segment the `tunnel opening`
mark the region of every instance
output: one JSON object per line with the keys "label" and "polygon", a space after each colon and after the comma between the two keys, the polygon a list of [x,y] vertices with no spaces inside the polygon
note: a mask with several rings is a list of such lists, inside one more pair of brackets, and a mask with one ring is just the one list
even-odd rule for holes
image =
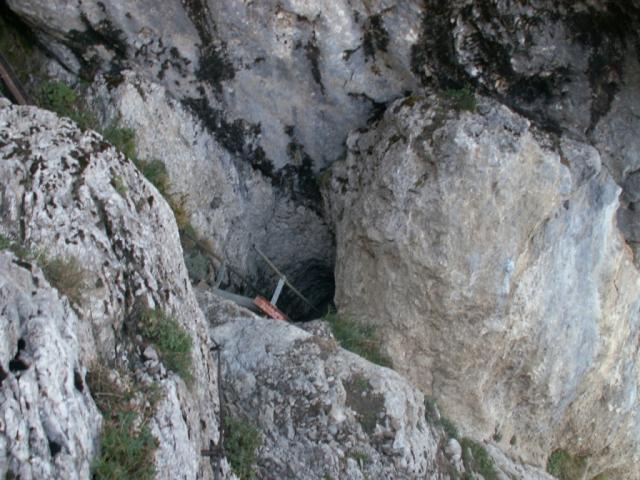
{"label": "tunnel opening", "polygon": [[[333,267],[316,260],[310,260],[292,267],[281,269],[287,279],[304,297],[306,301],[299,296],[290,288],[285,285],[277,302],[277,307],[281,310],[294,322],[304,322],[322,318],[327,312],[328,308],[332,305],[335,291],[335,284]],[[276,287],[279,277],[273,272],[267,269],[260,269],[259,284],[262,290],[270,299]]]}
{"label": "tunnel opening", "polygon": [[245,270],[231,264],[223,257],[206,248],[197,249],[186,247],[183,251],[191,283],[216,290],[219,295],[257,313],[262,314],[253,301],[258,296],[262,296],[268,301],[272,300],[280,278],[279,272],[285,277],[288,284],[283,286],[275,305],[293,322],[304,322],[322,318],[333,305],[335,290],[334,267],[334,252],[332,248],[324,257],[302,258],[291,259],[286,252],[278,252],[278,260],[266,262],[254,247]]}

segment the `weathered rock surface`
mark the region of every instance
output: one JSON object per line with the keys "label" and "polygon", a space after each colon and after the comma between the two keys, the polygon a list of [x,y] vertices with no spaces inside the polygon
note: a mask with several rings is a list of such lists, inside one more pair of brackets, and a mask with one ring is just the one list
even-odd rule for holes
{"label": "weathered rock surface", "polygon": [[[53,403],[64,414],[63,402],[70,413],[76,407],[78,424],[68,431],[84,435],[75,445],[95,445],[98,422],[92,402],[79,403],[86,395],[69,387],[69,368],[82,374],[96,361],[122,364],[139,370],[139,375],[160,384],[164,394],[150,428],[159,440],[156,462],[159,478],[212,478],[208,458],[200,456],[200,450],[218,441],[217,404],[218,400],[216,367],[210,355],[208,331],[188,280],[173,214],[162,197],[123,156],[94,132],[79,130],[75,124],[52,113],[33,108],[0,106],[0,223],[3,232],[33,248],[46,250],[49,257],[75,257],[85,270],[86,282],[83,298],[74,306],[79,318],[70,311],[69,304],[51,300],[51,312],[38,304],[36,298],[16,312],[2,310],[3,332],[8,332],[3,349],[2,365],[6,372],[6,360],[16,353],[15,322],[24,318],[22,327],[26,343],[26,351],[48,366],[42,373],[54,372],[49,368],[64,363],[59,382],[67,390],[51,390],[52,397],[40,401]],[[125,326],[136,306],[141,304],[150,307],[161,307],[185,328],[193,340],[193,376],[199,380],[189,389],[175,373],[162,372],[153,374],[136,368],[136,359],[127,352]],[[84,453],[64,443],[63,430],[53,423],[44,427],[51,440],[61,443],[66,455]],[[78,458],[63,471],[65,478],[86,478],[88,457]],[[38,324],[48,321],[50,314],[52,340],[62,336],[68,346],[56,343],[40,348],[42,331]],[[52,463],[42,466],[43,478],[56,478],[57,458],[42,459]],[[10,287],[21,293],[28,287],[29,276],[23,271],[19,287]],[[14,437],[5,444],[5,451],[18,451],[20,443]],[[25,388],[38,385],[26,381],[35,375],[32,369],[22,373]],[[3,391],[17,384],[12,377],[3,382]],[[40,459],[40,450],[34,450],[33,457]]]}
{"label": "weathered rock surface", "polygon": [[460,88],[467,83],[492,96],[531,119],[538,125],[594,144],[615,181],[626,190],[618,218],[625,236],[635,251],[638,244],[638,216],[632,187],[634,174],[640,166],[637,153],[640,139],[640,57],[637,52],[640,39],[640,5],[637,1],[619,2],[576,1],[567,3],[551,3],[539,0],[519,3],[498,0],[477,2],[426,0],[421,37],[413,49],[413,68],[424,84],[444,88]]}
{"label": "weathered rock surface", "polygon": [[[254,284],[264,285],[264,295],[270,295],[276,283],[266,265],[253,248],[255,244],[315,303],[326,301],[332,296],[333,240],[329,230],[318,209],[298,203],[289,197],[283,196],[270,180],[236,159],[231,153],[225,150],[205,126],[176,100],[160,85],[148,82],[131,72],[125,72],[121,83],[115,88],[102,81],[96,81],[92,90],[91,102],[104,116],[106,125],[116,121],[135,130],[139,157],[147,159],[160,159],[166,166],[174,192],[185,195],[192,223],[200,236],[210,241],[218,254],[227,260],[229,265],[253,280]],[[286,306],[287,313],[305,311],[306,307],[285,296],[281,304]],[[237,277],[229,276],[229,281],[238,281]]]}
{"label": "weathered rock surface", "polygon": [[11,478],[8,473],[25,480],[64,478],[71,479],[89,478],[90,461],[96,450],[101,417],[84,382],[85,371],[77,332],[80,321],[66,298],[61,298],[45,279],[40,269],[20,260],[8,252],[0,252],[0,318],[2,333],[0,340],[0,477]]}
{"label": "weathered rock surface", "polygon": [[414,0],[404,2],[327,0],[307,2],[293,0],[250,2],[234,0],[181,2],[174,0],[161,4],[149,1],[82,3],[10,0],[9,6],[47,39],[47,45],[70,70],[91,76],[99,69],[109,73],[127,66],[163,83],[176,97],[184,100],[206,119],[226,148],[267,172],[270,163],[278,171],[287,166],[303,174],[308,170],[316,171],[340,156],[347,131],[364,124],[378,104],[399,96],[418,85],[410,69],[412,43],[416,43],[421,24],[422,1]]}
{"label": "weathered rock surface", "polygon": [[[340,348],[331,338],[316,336],[287,323],[259,318],[207,292],[199,292],[200,303],[213,328],[211,337],[221,345],[221,352],[225,405],[231,415],[247,420],[259,428],[263,443],[258,453],[257,478],[330,479],[376,479],[455,478],[456,471],[445,453],[448,440],[442,429],[425,422],[424,396],[395,372],[373,364]],[[521,472],[516,478],[539,479],[551,478],[539,470],[512,462],[496,449],[503,466],[496,473]]]}
{"label": "weathered rock surface", "polygon": [[602,166],[597,150],[584,143],[540,132],[529,121],[490,99],[479,98],[476,112],[457,111],[455,100],[432,96],[425,98],[411,97],[393,104],[377,127],[349,135],[347,159],[333,166],[328,198],[337,229],[336,302],[340,310],[378,326],[395,367],[444,403],[446,411],[474,438],[489,438],[498,432],[507,451],[542,466],[554,447],[591,456],[590,477],[607,470],[616,478],[638,478],[640,430],[637,341],[640,329],[637,307],[640,296],[640,277],[615,220],[620,189]]}

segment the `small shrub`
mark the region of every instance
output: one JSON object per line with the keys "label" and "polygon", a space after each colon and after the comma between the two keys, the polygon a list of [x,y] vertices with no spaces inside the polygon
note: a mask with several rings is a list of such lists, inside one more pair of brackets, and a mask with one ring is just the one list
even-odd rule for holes
{"label": "small shrub", "polygon": [[105,422],[101,436],[101,452],[99,456],[92,464],[93,478],[97,479],[114,480],[124,479],[151,480],[155,478],[155,468],[153,459],[158,443],[145,424],[137,429],[134,427],[136,416],[131,413],[121,413],[114,419]]}
{"label": "small shrub", "polygon": [[224,442],[226,455],[232,468],[234,473],[242,480],[249,480],[255,477],[254,465],[256,461],[257,454],[257,450],[261,444],[261,436],[257,429],[246,421],[226,416],[224,420],[224,431],[225,437]]}
{"label": "small shrub", "polygon": [[132,400],[140,392],[153,412],[159,399],[157,386],[148,387],[147,390],[134,390],[116,382],[110,377],[108,369],[98,363],[87,373],[87,382],[94,400],[104,419],[100,442],[100,452],[92,464],[92,478],[99,480],[133,479],[148,480],[155,478],[154,457],[158,444],[147,426],[148,419],[153,415],[152,411],[140,411],[136,409],[136,403]]}
{"label": "small shrub", "polygon": [[84,290],[86,287],[86,273],[75,257],[57,257],[50,259],[42,255],[39,262],[47,280],[62,294],[68,297],[70,301],[76,304],[80,304],[82,300]]}
{"label": "small shrub", "polygon": [[9,238],[2,234],[0,234],[0,250],[6,250],[11,248],[12,242]]}
{"label": "small shrub", "polygon": [[547,472],[561,480],[573,480],[582,479],[587,467],[587,456],[573,456],[563,450],[559,449],[552,452],[547,463]]}
{"label": "small shrub", "polygon": [[166,366],[185,380],[185,382],[190,383],[192,379],[192,359],[191,355],[192,345],[192,340],[188,332],[173,318],[158,310],[154,310],[146,309],[141,313],[138,325],[141,335],[151,342],[156,348]]}
{"label": "small shrub", "polygon": [[347,455],[358,462],[361,466],[363,466],[369,463],[370,459],[370,457],[365,453],[360,451],[355,450],[351,451],[347,454]]}
{"label": "small shrub", "polygon": [[208,257],[199,250],[195,248],[188,248],[183,242],[183,253],[184,259],[191,281],[195,284],[207,280],[210,275],[210,267],[211,263]]}
{"label": "small shrub", "polygon": [[62,295],[67,296],[72,303],[77,304],[81,303],[84,290],[86,286],[86,273],[75,257],[60,257],[48,258],[45,252],[35,250],[15,241],[4,235],[0,234],[0,250],[10,250],[23,261],[34,262],[39,265],[50,284],[56,288]]}
{"label": "small shrub", "polygon": [[137,151],[135,134],[134,130],[130,128],[121,127],[115,122],[113,122],[105,128],[102,134],[106,140],[112,144],[115,148],[121,152],[127,157],[132,160],[136,160],[136,149]]}
{"label": "small shrub", "polygon": [[134,163],[147,180],[154,185],[167,202],[172,210],[181,234],[188,228],[194,229],[190,224],[190,215],[186,207],[187,196],[184,194],[178,194],[172,191],[169,177],[165,165],[159,160],[145,161],[147,160],[134,159]]}
{"label": "small shrub", "polygon": [[371,326],[363,326],[350,319],[338,315],[334,313],[329,313],[324,318],[329,324],[334,335],[341,347],[351,351],[376,364],[389,367],[391,366],[391,362],[380,350],[380,341],[377,336],[375,327]]}
{"label": "small shrub", "polygon": [[465,468],[468,473],[466,478],[470,480],[474,478],[470,473],[471,472],[479,473],[486,480],[495,480],[498,478],[493,460],[486,450],[483,446],[467,438],[461,439],[462,457]]}
{"label": "small shrub", "polygon": [[63,82],[57,81],[46,81],[41,84],[37,97],[39,106],[43,108],[54,112],[61,116],[67,117],[77,123],[80,128],[98,130],[99,128],[99,123],[96,117],[92,114],[73,88]]}
{"label": "small shrub", "polygon": [[456,426],[455,425],[451,420],[445,417],[442,417],[440,423],[440,424],[445,432],[448,436],[450,438],[458,439],[459,437],[459,433]]}
{"label": "small shrub", "polygon": [[27,247],[19,242],[12,240],[10,237],[0,234],[0,250],[10,250],[18,257],[22,260],[31,262],[39,260],[43,255],[40,253],[32,249]]}
{"label": "small shrub", "polygon": [[468,85],[464,87],[459,89],[449,89],[444,92],[445,97],[452,101],[454,107],[458,110],[475,111],[476,107],[476,101],[475,96],[473,92]]}

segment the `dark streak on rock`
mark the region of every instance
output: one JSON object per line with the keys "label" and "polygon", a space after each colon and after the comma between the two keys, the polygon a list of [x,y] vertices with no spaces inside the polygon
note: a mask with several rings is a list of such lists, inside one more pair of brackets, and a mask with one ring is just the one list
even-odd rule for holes
{"label": "dark streak on rock", "polygon": [[389,42],[389,35],[385,28],[381,14],[377,14],[369,17],[365,23],[364,27],[363,48],[365,59],[375,59],[376,51],[381,51],[386,52]]}
{"label": "dark streak on rock", "polygon": [[322,80],[320,68],[320,63],[319,63],[321,52],[318,46],[315,31],[314,31],[311,39],[307,43],[304,48],[306,57],[309,61],[311,65],[311,72],[314,79],[316,83],[320,86],[321,92],[324,96],[325,90]]}

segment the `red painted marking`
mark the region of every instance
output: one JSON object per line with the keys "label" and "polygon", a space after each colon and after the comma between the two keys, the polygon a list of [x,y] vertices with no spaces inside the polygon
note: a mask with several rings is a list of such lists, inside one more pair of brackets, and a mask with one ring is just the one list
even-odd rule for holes
{"label": "red painted marking", "polygon": [[287,321],[288,317],[284,313],[262,296],[258,295],[252,302],[263,312],[270,317],[277,320],[282,320]]}

